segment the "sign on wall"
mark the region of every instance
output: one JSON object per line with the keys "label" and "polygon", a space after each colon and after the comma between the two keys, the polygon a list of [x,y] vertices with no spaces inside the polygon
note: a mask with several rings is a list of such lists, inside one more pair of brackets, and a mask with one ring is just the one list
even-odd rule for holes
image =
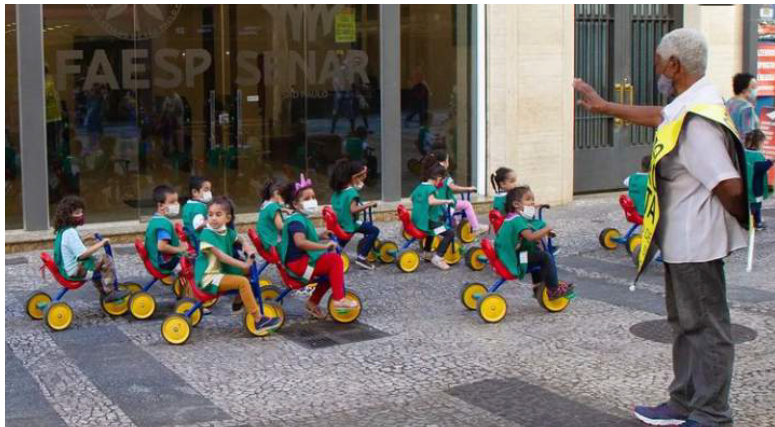
{"label": "sign on wall", "polygon": [[[766,158],[771,159],[775,158],[775,107],[764,107],[761,109],[760,120],[760,128],[766,137],[762,150]],[[771,168],[768,174],[770,186],[775,183],[775,168]]]}

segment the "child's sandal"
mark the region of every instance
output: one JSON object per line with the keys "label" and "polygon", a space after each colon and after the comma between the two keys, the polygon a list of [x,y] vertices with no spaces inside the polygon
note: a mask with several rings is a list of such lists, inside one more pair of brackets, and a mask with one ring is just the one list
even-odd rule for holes
{"label": "child's sandal", "polygon": [[310,306],[305,306],[305,311],[311,316],[318,320],[322,320],[326,318],[326,314],[319,308],[321,307],[316,306],[313,308],[308,307]]}

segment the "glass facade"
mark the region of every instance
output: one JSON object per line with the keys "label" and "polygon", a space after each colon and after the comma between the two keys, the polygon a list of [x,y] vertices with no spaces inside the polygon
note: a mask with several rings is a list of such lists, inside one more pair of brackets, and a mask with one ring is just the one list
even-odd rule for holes
{"label": "glass facade", "polygon": [[5,5],[5,20],[6,24],[5,33],[5,42],[6,62],[5,75],[6,87],[5,96],[6,100],[5,119],[6,126],[5,133],[5,223],[7,229],[17,229],[23,227],[21,172],[19,129],[18,65],[16,17],[16,7],[12,5]]}
{"label": "glass facade", "polygon": [[450,153],[450,174],[459,185],[471,185],[473,180],[471,173],[472,144],[470,131],[472,80],[472,67],[471,7],[464,5],[401,5],[401,61],[402,93],[402,196],[408,196],[419,182],[421,173],[419,161],[429,146],[436,144],[445,145]]}
{"label": "glass facade", "polygon": [[[67,194],[79,194],[87,204],[90,223],[142,219],[153,213],[152,188],[164,182],[176,187],[185,200],[190,175],[203,175],[212,181],[214,194],[226,194],[234,200],[239,213],[255,212],[262,183],[271,177],[294,181],[302,171],[313,179],[321,203],[329,202],[328,176],[336,160],[346,156],[366,162],[370,171],[364,198],[381,199],[381,178],[380,5],[43,5],[49,211],[53,215],[56,203]],[[469,119],[470,75],[470,6],[401,6],[401,56],[403,139],[388,148],[403,151],[402,192],[409,194],[418,179],[407,165],[418,156],[416,143],[420,130],[445,141],[453,154],[455,179],[470,182],[471,144]],[[6,30],[6,81],[12,82],[17,69],[11,57],[17,43]],[[6,203],[6,228],[21,228],[21,203]],[[8,119],[18,109],[7,107],[6,152],[14,149],[14,120]],[[6,197],[20,197],[22,187],[9,179],[7,162]],[[11,90],[6,91],[6,106],[18,104]],[[418,84],[429,87],[427,96],[416,96]],[[6,6],[6,22],[13,13],[13,6]],[[419,126],[420,116],[427,118],[425,127]],[[430,67],[443,61],[450,66]]]}

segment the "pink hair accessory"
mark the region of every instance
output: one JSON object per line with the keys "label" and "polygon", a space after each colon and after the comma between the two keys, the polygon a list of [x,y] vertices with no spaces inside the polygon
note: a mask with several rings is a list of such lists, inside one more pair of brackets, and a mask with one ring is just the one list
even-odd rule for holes
{"label": "pink hair accessory", "polygon": [[311,179],[305,179],[304,173],[300,174],[300,181],[296,183],[295,184],[295,192],[298,192],[297,193],[301,190],[312,186],[312,182]]}

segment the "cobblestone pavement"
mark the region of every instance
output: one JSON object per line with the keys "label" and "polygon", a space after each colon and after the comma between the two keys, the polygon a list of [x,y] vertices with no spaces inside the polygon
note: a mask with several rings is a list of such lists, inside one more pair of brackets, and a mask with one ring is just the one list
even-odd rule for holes
{"label": "cobblestone pavement", "polygon": [[[318,324],[305,317],[298,299],[286,303],[290,321],[280,333],[265,339],[249,337],[243,330],[241,317],[231,313],[228,301],[223,301],[200,324],[185,347],[169,346],[160,335],[161,320],[171,311],[174,300],[168,287],[152,288],[158,302],[157,314],[149,321],[106,317],[98,307],[93,288],[85,288],[65,297],[77,315],[69,331],[54,333],[25,315],[23,304],[31,290],[57,291],[50,278],[41,280],[39,253],[7,256],[5,271],[6,424],[14,426],[326,426],[634,426],[629,411],[634,404],[660,402],[671,379],[670,345],[638,337],[629,331],[633,325],[664,318],[662,266],[655,264],[634,293],[627,291],[635,270],[623,247],[611,253],[600,248],[597,235],[604,227],[627,227],[615,194],[578,197],[574,203],[547,211],[548,222],[557,228],[562,248],[559,259],[560,275],[576,284],[578,296],[564,313],[548,314],[532,298],[528,285],[508,283],[501,289],[509,304],[507,317],[499,324],[489,325],[460,305],[459,290],[466,281],[494,282],[492,271],[472,272],[463,264],[443,273],[424,263],[415,274],[401,274],[394,265],[380,266],[374,273],[354,270],[347,275],[347,285],[359,292],[366,306],[358,326],[343,328],[330,323]],[[735,253],[726,263],[733,322],[745,328],[737,349],[732,398],[737,426],[775,426],[775,254],[775,229],[757,234],[757,255],[753,273],[745,273],[745,252]],[[121,280],[147,281],[147,276],[131,246],[118,247],[117,263]],[[379,224],[385,237],[398,240],[398,224]],[[775,228],[775,203],[765,204],[765,218]],[[303,340],[324,332],[328,338],[313,345]],[[659,332],[657,326],[632,329]],[[279,282],[272,267],[267,277]]]}

